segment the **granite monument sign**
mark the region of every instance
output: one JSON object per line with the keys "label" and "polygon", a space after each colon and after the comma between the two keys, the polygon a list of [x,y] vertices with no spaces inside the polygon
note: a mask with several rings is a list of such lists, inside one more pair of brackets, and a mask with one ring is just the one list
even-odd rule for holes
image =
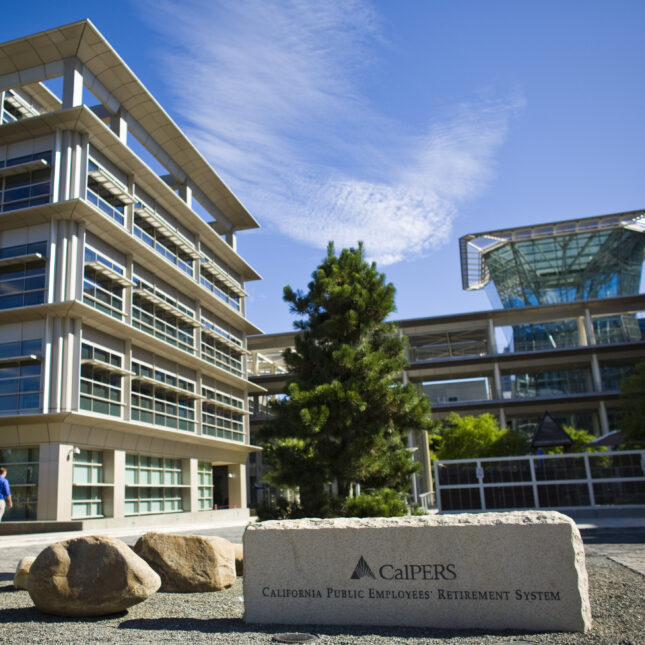
{"label": "granite monument sign", "polygon": [[586,631],[592,626],[583,545],[574,521],[558,512],[519,512],[391,518],[351,518],[272,521],[248,526],[244,536],[245,570],[244,584],[245,620],[251,623],[398,625],[449,628],[518,629],[544,631]]}

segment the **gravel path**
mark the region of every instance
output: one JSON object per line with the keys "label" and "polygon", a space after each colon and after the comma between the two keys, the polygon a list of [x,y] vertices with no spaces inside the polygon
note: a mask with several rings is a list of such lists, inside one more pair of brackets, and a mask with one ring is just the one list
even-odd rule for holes
{"label": "gravel path", "polygon": [[187,643],[269,643],[277,633],[293,631],[318,633],[322,644],[456,643],[460,644],[553,643],[600,643],[609,645],[645,643],[645,580],[643,576],[603,556],[590,555],[587,560],[594,626],[589,634],[547,634],[459,632],[411,628],[390,628],[356,627],[247,625],[243,622],[242,583],[240,578],[232,588],[221,592],[196,594],[173,594],[157,593],[146,601],[119,615],[94,619],[77,620],[44,615],[34,608],[27,592],[15,590],[10,581],[0,581],[0,642],[14,645],[32,643],[156,643],[160,642]]}
{"label": "gravel path", "polygon": [[[594,625],[589,634],[496,632],[431,630],[424,628],[399,628],[266,625],[247,625],[243,622],[242,581],[240,577],[232,588],[221,592],[196,594],[176,594],[158,593],[142,603],[121,614],[102,618],[78,620],[44,615],[35,608],[27,592],[14,590],[11,570],[6,566],[31,551],[39,552],[42,546],[30,545],[3,550],[0,556],[0,644],[20,645],[34,643],[176,643],[270,643],[276,634],[287,632],[312,632],[318,634],[320,644],[350,644],[381,645],[401,643],[481,644],[496,645],[515,643],[645,645],[645,575],[639,572],[645,559],[645,532],[641,530],[607,535],[583,532],[590,580],[590,595]],[[637,559],[640,564],[634,570],[620,564],[621,560]],[[239,537],[232,530],[229,538]]]}

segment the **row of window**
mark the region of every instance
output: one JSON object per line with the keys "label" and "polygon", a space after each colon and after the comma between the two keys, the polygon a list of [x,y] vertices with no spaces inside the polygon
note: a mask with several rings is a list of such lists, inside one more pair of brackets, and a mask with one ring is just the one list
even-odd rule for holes
{"label": "row of window", "polygon": [[49,167],[12,175],[0,177],[0,212],[6,212],[49,203],[51,198],[50,185],[50,176],[51,172]]}
{"label": "row of window", "polygon": [[[178,512],[183,510],[183,485],[181,460],[131,454],[127,452],[125,467],[125,515],[137,515],[155,513]],[[72,518],[99,518],[105,516],[105,492],[111,492],[106,480],[103,451],[76,449],[73,454],[72,484]],[[2,448],[0,452],[0,465],[5,466],[10,472],[13,508],[5,513],[5,520],[36,520],[38,488],[39,448]],[[208,462],[198,462],[198,510],[212,510],[213,493],[212,465]]]}
{"label": "row of window", "polygon": [[[45,168],[0,178],[0,212],[14,210],[49,203],[51,198],[50,176],[51,168]],[[170,239],[164,235],[163,231],[151,225],[141,216],[135,214],[134,234],[163,257],[192,277],[194,273],[193,259]],[[86,200],[121,226],[125,223],[125,204],[119,197],[108,190],[93,177],[88,176]],[[236,310],[240,310],[240,297],[207,268],[200,267],[200,284]],[[37,158],[51,163],[51,150],[6,161],[8,166],[31,161]],[[88,170],[105,172],[95,162],[89,161]]]}

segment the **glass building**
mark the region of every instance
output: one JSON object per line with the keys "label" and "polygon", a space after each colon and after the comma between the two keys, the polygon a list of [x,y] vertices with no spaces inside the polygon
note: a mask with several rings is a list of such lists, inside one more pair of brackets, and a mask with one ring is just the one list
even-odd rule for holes
{"label": "glass building", "polygon": [[[640,289],[645,240],[645,210],[466,235],[459,241],[463,288],[488,290],[494,309],[461,314],[425,317],[396,321],[409,341],[409,366],[404,375],[431,399],[433,417],[440,419],[453,412],[465,415],[495,414],[502,425],[533,433],[546,410],[561,423],[601,435],[620,426],[620,381],[631,372],[635,363],[645,361],[645,298]],[[254,396],[252,424],[261,424],[266,417],[267,399],[282,391],[286,378],[280,351],[293,344],[294,333],[251,336],[249,342],[253,380],[268,391]],[[417,437],[412,440],[424,469],[412,488],[418,492],[431,490],[426,439]],[[257,481],[261,476],[261,455],[254,455],[251,467]]]}
{"label": "glass building", "polygon": [[259,388],[248,380],[246,336],[261,331],[246,318],[245,283],[260,277],[237,252],[236,235],[259,225],[89,20],[0,44],[0,464],[7,466],[15,506],[2,520],[78,521],[89,527],[119,526],[164,513],[164,521],[246,517],[246,459],[255,448],[250,445],[248,395]]}

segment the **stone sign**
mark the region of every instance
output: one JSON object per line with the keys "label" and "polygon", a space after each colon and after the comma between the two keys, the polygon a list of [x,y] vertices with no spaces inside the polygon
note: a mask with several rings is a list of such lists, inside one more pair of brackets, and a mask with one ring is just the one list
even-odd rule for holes
{"label": "stone sign", "polygon": [[583,545],[577,528],[571,519],[557,512],[521,512],[447,515],[395,518],[351,518],[272,521],[248,526],[244,535],[244,583],[245,621],[251,623],[377,625],[455,628],[513,629],[543,631],[586,631],[592,626]]}

